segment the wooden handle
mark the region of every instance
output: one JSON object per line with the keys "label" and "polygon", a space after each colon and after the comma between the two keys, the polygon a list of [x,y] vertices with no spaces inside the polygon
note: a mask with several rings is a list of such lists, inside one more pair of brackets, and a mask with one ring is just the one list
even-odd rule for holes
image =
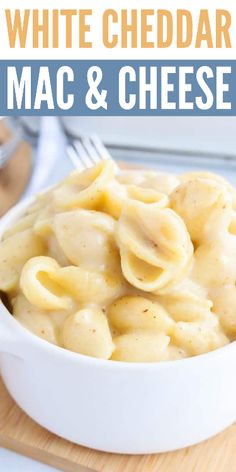
{"label": "wooden handle", "polygon": [[[10,159],[6,166],[0,169],[0,217],[4,215],[20,198],[25,189],[30,177],[32,168],[32,151],[30,147],[26,142],[22,142],[18,147],[14,154]],[[0,141],[3,135],[2,134],[2,129],[0,126]]]}

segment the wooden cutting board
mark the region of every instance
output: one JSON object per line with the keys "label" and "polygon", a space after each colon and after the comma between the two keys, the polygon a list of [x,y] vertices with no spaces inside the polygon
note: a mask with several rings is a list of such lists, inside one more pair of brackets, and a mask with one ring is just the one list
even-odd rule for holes
{"label": "wooden cutting board", "polygon": [[170,453],[145,456],[129,456],[103,453],[75,445],[50,433],[38,425],[22,412],[9,395],[0,378],[0,446],[7,448],[55,467],[66,472],[169,472],[236,472],[236,424],[212,439],[193,447]]}

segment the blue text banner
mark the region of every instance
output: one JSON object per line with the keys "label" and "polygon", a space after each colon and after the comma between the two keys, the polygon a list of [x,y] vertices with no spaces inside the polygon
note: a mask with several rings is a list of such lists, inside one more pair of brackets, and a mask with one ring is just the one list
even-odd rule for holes
{"label": "blue text banner", "polygon": [[208,116],[236,116],[236,61],[200,61],[180,60],[176,61],[112,60],[87,61],[83,60],[73,61],[64,60],[60,61],[27,60],[21,61],[0,61],[0,115],[65,115],[110,116],[165,116],[169,115]]}

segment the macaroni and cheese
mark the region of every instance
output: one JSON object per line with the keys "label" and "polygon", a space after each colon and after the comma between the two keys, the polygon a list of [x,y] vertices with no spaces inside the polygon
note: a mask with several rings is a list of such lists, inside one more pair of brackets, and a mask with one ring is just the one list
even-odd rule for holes
{"label": "macaroni and cheese", "polygon": [[210,173],[193,172],[178,176],[145,170],[121,170],[118,174],[113,161],[108,160],[82,172],[75,171],[60,184],[51,190],[39,196],[24,216],[5,232],[0,243],[0,291],[7,294],[14,318],[35,334],[49,342],[75,352],[89,356],[116,361],[141,362],[153,362],[179,359],[208,352],[225,345],[236,338],[236,190],[221,177]]}

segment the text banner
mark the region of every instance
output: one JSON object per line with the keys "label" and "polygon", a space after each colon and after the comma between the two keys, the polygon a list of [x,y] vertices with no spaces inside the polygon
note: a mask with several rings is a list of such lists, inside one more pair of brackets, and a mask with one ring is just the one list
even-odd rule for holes
{"label": "text banner", "polygon": [[37,61],[17,61],[0,61],[0,115],[76,115],[99,116],[120,116],[195,115],[203,116],[224,115],[236,116],[236,61],[168,61],[151,61],[137,60],[121,61],[117,60],[79,61]]}

